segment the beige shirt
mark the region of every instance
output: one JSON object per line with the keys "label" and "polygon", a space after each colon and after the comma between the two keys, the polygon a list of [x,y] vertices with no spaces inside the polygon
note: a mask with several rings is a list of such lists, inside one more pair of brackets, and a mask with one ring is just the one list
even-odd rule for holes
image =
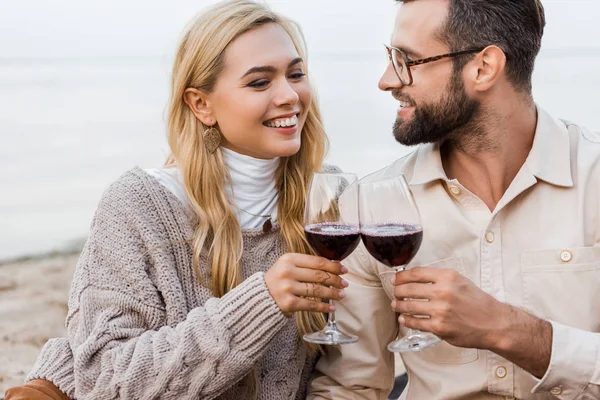
{"label": "beige shirt", "polygon": [[[409,266],[426,265],[456,269],[498,300],[520,307],[553,323],[553,340],[551,362],[546,374],[540,381],[512,363],[489,351],[453,347],[445,342],[424,351],[402,355],[409,377],[409,385],[401,398],[411,400],[454,399],[600,399],[600,225],[600,135],[573,124],[555,119],[538,107],[538,121],[533,147],[525,163],[493,212],[477,197],[455,180],[448,179],[443,169],[438,145],[426,145],[366,179],[402,173],[406,176],[420,209],[424,231],[424,240],[419,252]],[[385,347],[395,337],[398,327],[396,317],[390,305],[393,294],[390,281],[391,269],[373,260],[362,245],[343,263],[349,268],[347,298],[337,304],[337,320],[341,328],[360,337],[359,343],[332,348],[317,364],[308,399],[386,399],[394,380],[394,356]],[[373,207],[391,205],[374,203]]]}

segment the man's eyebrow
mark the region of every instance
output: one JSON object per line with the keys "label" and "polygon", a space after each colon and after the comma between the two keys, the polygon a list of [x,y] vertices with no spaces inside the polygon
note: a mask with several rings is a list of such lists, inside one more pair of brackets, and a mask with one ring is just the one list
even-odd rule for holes
{"label": "man's eyebrow", "polygon": [[[258,67],[253,67],[246,71],[242,77],[243,78],[253,73],[257,73],[264,72],[273,73],[277,71],[276,67],[270,66],[256,66]],[[302,58],[298,57],[294,59],[288,64],[288,68],[290,68],[295,65],[299,63],[303,62]]]}

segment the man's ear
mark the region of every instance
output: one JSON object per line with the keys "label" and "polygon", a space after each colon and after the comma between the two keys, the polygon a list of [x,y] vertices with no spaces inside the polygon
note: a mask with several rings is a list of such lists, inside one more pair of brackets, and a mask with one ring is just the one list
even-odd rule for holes
{"label": "man's ear", "polygon": [[492,45],[487,47],[477,55],[471,64],[468,74],[472,84],[473,89],[481,92],[486,91],[493,87],[504,74],[505,73],[506,57],[505,53],[497,46]]}
{"label": "man's ear", "polygon": [[212,126],[217,122],[212,109],[211,102],[208,100],[208,96],[200,90],[195,88],[187,88],[184,93],[184,100],[185,102],[197,118],[206,126]]}

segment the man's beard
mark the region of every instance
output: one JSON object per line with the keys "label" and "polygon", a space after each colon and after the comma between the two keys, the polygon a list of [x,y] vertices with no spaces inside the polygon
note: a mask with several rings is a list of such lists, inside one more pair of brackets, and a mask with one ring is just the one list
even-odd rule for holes
{"label": "man's beard", "polygon": [[[468,98],[460,72],[455,71],[442,98],[435,104],[423,104],[416,107],[411,121],[403,121],[399,116],[394,124],[393,131],[395,139],[403,145],[410,146],[426,143],[442,142],[448,138],[460,142],[461,136],[467,133],[465,128],[478,116],[480,109],[480,103],[476,100]],[[403,95],[397,96],[405,100]],[[413,104],[412,99],[407,99]]]}

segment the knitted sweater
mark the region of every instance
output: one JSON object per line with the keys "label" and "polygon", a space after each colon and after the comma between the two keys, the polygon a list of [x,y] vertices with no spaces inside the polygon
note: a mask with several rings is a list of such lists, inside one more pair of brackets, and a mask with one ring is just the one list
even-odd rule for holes
{"label": "knitted sweater", "polygon": [[272,299],[264,282],[264,273],[286,250],[277,224],[268,234],[257,228],[243,231],[244,249],[242,259],[243,282],[221,298],[215,298],[202,282],[210,282],[210,270],[205,252],[200,257],[201,279],[192,268],[192,251],[189,241],[193,234],[196,217],[156,180],[138,167],[126,173],[106,190],[94,217],[90,235],[77,266],[69,297],[69,309],[66,323],[69,339],[53,339],[47,343],[28,379],[43,378],[51,381],[68,395],[80,399],[215,399],[248,399],[247,388],[239,382],[254,368],[258,371],[258,399],[304,399],[307,382],[316,359],[309,355],[299,335],[294,318],[286,318]]}

